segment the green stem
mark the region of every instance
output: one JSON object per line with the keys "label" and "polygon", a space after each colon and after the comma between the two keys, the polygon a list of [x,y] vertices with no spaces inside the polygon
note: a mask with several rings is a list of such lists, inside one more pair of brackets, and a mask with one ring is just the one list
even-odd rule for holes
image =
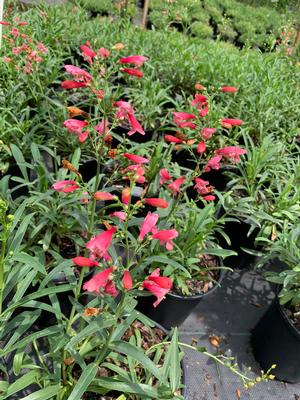
{"label": "green stem", "polygon": [[115,315],[115,322],[111,327],[110,332],[101,351],[101,352],[95,361],[96,365],[100,365],[107,356],[108,349],[113,335],[119,319],[122,314],[124,305],[125,304],[126,294],[123,294],[120,302],[117,307]]}
{"label": "green stem", "polygon": [[5,259],[6,243],[7,239],[6,236],[6,232],[3,232],[3,237],[1,249],[0,262],[0,317],[2,313],[3,292],[4,286],[4,271]]}

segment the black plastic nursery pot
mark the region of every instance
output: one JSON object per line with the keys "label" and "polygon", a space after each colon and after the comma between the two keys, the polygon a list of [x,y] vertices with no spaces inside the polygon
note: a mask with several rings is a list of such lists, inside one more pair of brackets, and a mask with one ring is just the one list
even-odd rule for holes
{"label": "black plastic nursery pot", "polygon": [[153,304],[156,300],[156,296],[144,296],[138,297],[138,303],[136,309],[165,328],[170,329],[173,327],[180,326],[196,307],[202,299],[209,295],[217,289],[222,281],[224,276],[224,270],[220,269],[220,274],[217,285],[216,283],[213,288],[206,293],[192,296],[181,296],[176,294],[170,293],[167,294],[165,299],[155,308]]}
{"label": "black plastic nursery pot", "polygon": [[280,305],[277,295],[269,308],[255,327],[252,333],[251,340],[254,355],[264,371],[268,370],[272,365],[276,364],[276,368],[271,373],[276,376],[277,379],[291,383],[300,383],[300,333],[292,323],[286,314],[283,307]]}

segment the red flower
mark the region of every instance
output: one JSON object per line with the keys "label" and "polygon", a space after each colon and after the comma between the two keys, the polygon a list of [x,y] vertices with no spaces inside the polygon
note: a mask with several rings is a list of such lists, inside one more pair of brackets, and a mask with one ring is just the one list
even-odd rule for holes
{"label": "red flower", "polygon": [[113,227],[108,230],[101,233],[92,239],[87,243],[86,242],[86,247],[90,252],[91,258],[99,258],[99,259],[103,258],[107,260],[111,259],[107,252],[108,248],[110,247],[113,236],[113,234],[118,230],[114,227]]}
{"label": "red flower", "polygon": [[145,172],[145,168],[140,164],[133,164],[135,165],[131,165],[124,170],[123,172],[134,171],[134,176],[129,178],[127,177],[122,178],[124,179],[133,179],[135,182],[140,183],[144,183],[146,180],[144,176]]}
{"label": "red flower", "polygon": [[211,201],[215,200],[215,196],[210,194],[210,195],[203,196],[203,198],[204,200]]}
{"label": "red flower", "polygon": [[0,25],[9,26],[11,25],[11,23],[6,21],[0,21]]}
{"label": "red flower", "polygon": [[181,112],[172,112],[173,116],[174,116],[173,119],[175,123],[179,120],[181,121],[185,121],[193,119],[197,118],[196,117],[196,115],[191,113]]}
{"label": "red flower", "polygon": [[99,48],[97,52],[99,56],[103,59],[107,58],[108,56],[109,58],[110,52],[108,49],[102,47],[100,48]]}
{"label": "red flower", "polygon": [[177,179],[170,184],[168,186],[169,189],[175,194],[180,192],[180,186],[184,183],[185,179],[185,176],[184,176]]}
{"label": "red flower", "polygon": [[124,271],[123,280],[123,285],[125,290],[130,290],[132,288],[133,284],[131,276],[129,271],[127,270]]}
{"label": "red flower", "polygon": [[206,146],[205,142],[200,142],[197,147],[197,151],[199,154],[203,154],[206,150]]}
{"label": "red flower", "polygon": [[149,163],[149,159],[137,155],[126,153],[125,153],[122,155],[132,162],[138,164]]}
{"label": "red flower", "polygon": [[124,72],[132,76],[139,77],[137,78],[142,78],[144,74],[143,73],[143,72],[137,69],[131,68],[123,68],[119,69],[123,72]]}
{"label": "red flower", "polygon": [[222,158],[222,156],[218,155],[214,156],[213,156],[207,163],[204,170],[206,171],[204,172],[208,172],[212,169],[219,170],[220,166],[219,164]]}
{"label": "red flower", "polygon": [[195,89],[198,90],[205,90],[205,87],[202,85],[198,83],[195,84]]}
{"label": "red flower", "polygon": [[66,72],[72,75],[76,81],[82,82],[86,82],[89,83],[93,76],[86,71],[76,66],[70,65],[65,65]]}
{"label": "red flower", "polygon": [[101,135],[105,134],[103,133],[108,133],[109,129],[108,125],[108,121],[106,118],[105,123],[105,128],[104,125],[104,119],[98,124],[97,124],[95,128],[97,132]]}
{"label": "red flower", "polygon": [[203,107],[205,108],[202,108],[199,114],[201,117],[205,117],[208,113],[209,112],[209,108],[207,107]]}
{"label": "red flower", "polygon": [[157,222],[159,217],[158,214],[149,212],[148,213],[143,222],[140,229],[140,233],[137,240],[142,241],[147,234],[150,233],[155,226]]}
{"label": "red flower", "polygon": [[221,92],[233,93],[237,92],[238,89],[236,87],[230,86],[222,86],[220,89]]}
{"label": "red flower", "polygon": [[110,217],[115,217],[122,221],[125,221],[127,217],[127,214],[125,212],[121,211],[116,211],[112,213],[111,212]]}
{"label": "red flower", "polygon": [[126,64],[133,64],[137,67],[140,68],[148,59],[147,57],[138,55],[136,56],[132,56],[124,57],[120,59],[119,58],[119,63]]}
{"label": "red flower", "polygon": [[239,156],[247,153],[247,149],[243,149],[237,146],[227,146],[229,147],[222,148],[215,151],[216,154],[223,156],[226,158],[230,159],[235,162],[237,163],[241,161]]}
{"label": "red flower", "polygon": [[73,133],[77,135],[79,142],[83,142],[87,139],[88,135],[88,132],[82,132],[82,129],[89,124],[87,123],[89,122],[73,119],[69,119],[64,121],[64,125],[68,130],[71,133]]}
{"label": "red flower", "polygon": [[125,187],[122,191],[122,195],[121,196],[122,202],[123,204],[128,205],[130,203],[131,197],[130,189],[129,187]]}
{"label": "red flower", "polygon": [[112,295],[110,296],[116,297],[118,294],[118,292],[113,281],[110,279],[109,279],[106,284],[104,288],[104,292],[107,294]]}
{"label": "red flower", "polygon": [[183,141],[176,137],[172,135],[168,135],[168,134],[164,136],[164,139],[169,142],[181,144],[179,143],[183,143]]}
{"label": "red flower", "polygon": [[99,264],[99,263],[94,261],[89,258],[84,257],[80,256],[79,256],[77,257],[76,257],[72,260],[74,264],[80,267],[91,267],[98,266]]}
{"label": "red flower", "polygon": [[154,270],[148,278],[142,283],[142,287],[145,288],[151,292],[157,299],[153,304],[154,307],[158,307],[157,306],[165,297],[167,293],[171,290],[172,286],[173,283],[171,279],[167,277],[163,277],[159,276],[160,271],[159,267],[158,269]]}
{"label": "red flower", "polygon": [[192,102],[191,103],[192,106],[196,106],[199,110],[200,109],[204,108],[202,107],[207,105],[207,97],[201,94],[195,94],[195,96]]}
{"label": "red flower", "polygon": [[72,192],[79,188],[81,188],[80,187],[76,181],[72,180],[62,180],[53,184],[52,187],[55,191],[60,192],[67,193]]}
{"label": "red flower", "polygon": [[172,239],[174,239],[178,236],[178,232],[174,229],[170,229],[168,230],[164,230],[158,231],[152,235],[152,239],[156,239],[160,240],[160,245],[162,245],[166,244],[166,249],[170,251],[173,249],[174,245],[172,241]]}
{"label": "red flower", "polygon": [[73,89],[77,88],[86,87],[87,85],[87,83],[83,82],[79,82],[70,80],[66,80],[61,83],[61,87],[64,89]]}
{"label": "red flower", "polygon": [[86,60],[90,63],[92,63],[94,57],[97,55],[94,50],[89,47],[85,45],[81,45],[80,48],[82,52],[82,54],[85,60]]}
{"label": "red flower", "polygon": [[145,204],[155,207],[160,208],[167,208],[169,204],[166,200],[159,198],[145,198],[144,200]]}
{"label": "red flower", "polygon": [[128,120],[130,124],[130,128],[131,128],[128,134],[130,136],[137,132],[141,134],[141,135],[145,135],[145,132],[140,124],[136,119],[134,115],[135,114],[128,114]]}
{"label": "red flower", "polygon": [[100,200],[104,201],[111,200],[115,200],[116,198],[116,196],[111,194],[111,193],[106,192],[102,192],[98,191],[99,192],[95,192],[93,196],[96,200]]}
{"label": "red flower", "polygon": [[225,118],[221,120],[221,125],[226,128],[232,128],[234,126],[239,126],[243,124],[244,122],[243,120],[237,119],[236,119]]}
{"label": "red flower", "polygon": [[204,140],[207,140],[211,138],[214,133],[215,133],[217,129],[215,128],[203,128],[201,131],[201,135]]}
{"label": "red flower", "polygon": [[160,181],[159,182],[161,185],[165,183],[164,182],[171,180],[171,176],[168,171],[168,170],[164,168],[162,169],[161,169],[159,173],[160,177]]}
{"label": "red flower", "polygon": [[106,269],[95,275],[88,281],[84,284],[83,289],[92,292],[100,293],[100,287],[105,288],[108,282],[110,276],[114,269],[113,267]]}

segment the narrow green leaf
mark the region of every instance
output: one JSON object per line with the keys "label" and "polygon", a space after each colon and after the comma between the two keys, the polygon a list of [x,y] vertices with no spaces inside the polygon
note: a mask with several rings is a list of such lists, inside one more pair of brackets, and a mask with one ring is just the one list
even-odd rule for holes
{"label": "narrow green leaf", "polygon": [[18,392],[32,384],[36,382],[39,375],[39,371],[35,370],[27,373],[18,379],[8,387],[5,397],[3,397],[3,400],[8,398],[12,395]]}
{"label": "narrow green leaf", "polygon": [[84,369],[79,379],[71,393],[69,397],[68,396],[68,400],[76,400],[81,399],[82,396],[86,391],[88,387],[92,381],[95,377],[98,369],[98,365],[91,363]]}
{"label": "narrow green leaf", "polygon": [[19,400],[47,400],[52,398],[57,395],[60,391],[61,390],[60,385],[56,385],[54,386],[50,386],[46,388],[39,390]]}

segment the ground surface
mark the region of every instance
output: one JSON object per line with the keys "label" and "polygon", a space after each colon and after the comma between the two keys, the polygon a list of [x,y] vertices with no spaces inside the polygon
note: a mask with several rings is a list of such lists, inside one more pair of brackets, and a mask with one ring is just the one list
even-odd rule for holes
{"label": "ground surface", "polygon": [[[209,344],[209,335],[216,335],[222,339],[220,348],[226,350],[226,354],[235,356],[240,368],[250,367],[255,374],[260,375],[260,368],[252,354],[250,342],[250,332],[267,308],[274,295],[269,285],[259,273],[246,269],[227,274],[221,287],[209,296],[203,299],[195,310],[180,328],[182,341],[191,343],[192,339],[198,339],[198,346],[204,346],[213,352],[217,350]],[[245,390],[239,378],[226,368],[217,366],[214,362],[210,361],[202,354],[187,350],[186,354],[187,368],[187,395],[186,400],[300,400],[300,384],[288,384],[277,381],[271,381],[262,383],[249,390]]]}

